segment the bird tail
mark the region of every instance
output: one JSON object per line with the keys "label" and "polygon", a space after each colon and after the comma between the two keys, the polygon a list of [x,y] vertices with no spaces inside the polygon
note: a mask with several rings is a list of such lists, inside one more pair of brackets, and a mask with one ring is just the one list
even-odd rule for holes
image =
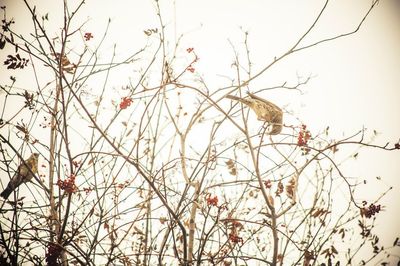
{"label": "bird tail", "polygon": [[7,199],[12,192],[14,190],[8,185],[0,195],[2,197],[5,199]]}
{"label": "bird tail", "polygon": [[281,133],[283,126],[282,124],[274,124],[273,123],[272,128],[268,133],[270,135],[276,135]]}
{"label": "bird tail", "polygon": [[243,103],[247,105],[251,105],[252,102],[250,100],[241,98],[236,96],[230,95],[226,95],[226,98],[233,100],[235,100]]}

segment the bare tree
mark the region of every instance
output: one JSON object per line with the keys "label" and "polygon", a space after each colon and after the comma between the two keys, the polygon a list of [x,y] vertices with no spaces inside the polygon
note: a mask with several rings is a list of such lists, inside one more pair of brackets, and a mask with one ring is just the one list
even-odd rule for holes
{"label": "bare tree", "polygon": [[[194,74],[199,59],[194,48],[181,47],[180,42],[171,47],[159,2],[155,1],[159,27],[144,29],[143,36],[150,42],[121,60],[116,60],[115,51],[106,59],[100,55],[103,40],[107,37],[108,31],[101,37],[87,30],[84,23],[75,20],[84,7],[84,1],[70,6],[64,0],[62,26],[55,37],[48,32],[49,17],[24,0],[25,6],[32,17],[32,31],[25,35],[14,30],[14,20],[7,16],[6,7],[2,7],[3,16],[0,43],[9,73],[30,72],[30,88],[19,88],[17,79],[12,75],[8,84],[1,84],[1,171],[9,176],[0,180],[4,188],[24,158],[33,152],[40,154],[38,172],[30,182],[17,188],[1,206],[0,239],[1,263],[15,265],[26,263],[56,265],[241,265],[245,264],[274,265],[331,265],[336,262],[352,264],[361,250],[372,247],[371,257],[362,260],[364,264],[383,254],[390,256],[391,249],[381,245],[374,231],[375,216],[382,210],[378,197],[374,202],[358,201],[354,195],[360,181],[347,176],[335,156],[343,146],[365,147],[389,151],[400,149],[400,143],[382,145],[373,143],[374,133],[364,129],[335,141],[329,139],[329,127],[322,132],[310,132],[297,116],[286,111],[282,103],[270,103],[263,91],[274,89],[299,91],[310,79],[301,80],[296,84],[257,89],[251,85],[273,66],[293,55],[356,33],[379,2],[374,1],[355,29],[307,44],[303,44],[326,11],[328,0],[303,35],[283,53],[254,73],[248,42],[248,33],[244,34],[244,60],[236,48],[233,66],[236,74],[224,88],[210,88],[204,80]],[[109,76],[124,67],[134,69],[130,82],[118,88],[109,85]],[[336,204],[338,187],[345,191],[341,204]],[[95,49],[90,44],[93,39],[101,40]],[[347,160],[355,159],[359,152],[348,155]],[[263,105],[259,113],[253,103]]]}

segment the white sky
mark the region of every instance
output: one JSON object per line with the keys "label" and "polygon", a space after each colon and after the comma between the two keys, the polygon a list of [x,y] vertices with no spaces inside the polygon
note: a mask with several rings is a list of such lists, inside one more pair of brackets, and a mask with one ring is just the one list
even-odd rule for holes
{"label": "white sky", "polygon": [[[317,133],[329,125],[334,138],[341,138],[343,131],[347,136],[364,127],[381,132],[375,142],[382,144],[390,141],[392,146],[400,137],[400,125],[399,121],[400,107],[400,0],[383,0],[372,12],[358,33],[332,42],[326,43],[289,57],[265,73],[258,81],[250,85],[258,89],[281,84],[286,81],[294,86],[298,77],[314,76],[302,89],[305,95],[292,91],[278,90],[267,92],[270,99],[290,110],[294,110],[313,132]],[[274,56],[278,56],[292,45],[311,24],[322,5],[322,1],[220,0],[179,0],[175,1],[161,1],[164,22],[169,28],[169,36],[173,42],[180,34],[185,34],[181,47],[194,47],[200,60],[195,69],[212,86],[220,86],[229,82],[221,76],[233,76],[234,70],[231,66],[233,59],[232,43],[240,54],[244,55],[243,31],[249,31],[249,44],[255,72],[267,64]],[[82,19],[91,18],[84,28],[95,36],[93,43],[99,41],[109,17],[112,21],[108,41],[105,47],[112,47],[113,43],[117,43],[117,55],[122,56],[138,49],[144,44],[143,30],[159,27],[153,2],[140,0],[95,1],[88,1],[81,14]],[[387,210],[378,218],[378,229],[384,232],[382,239],[391,243],[396,235],[400,236],[400,157],[398,151],[389,153],[371,149],[360,153],[360,159],[348,166],[350,173],[365,177],[369,182],[359,196],[379,195],[386,188],[376,188],[375,177],[380,175],[386,185],[395,187],[382,201]],[[354,1],[336,0],[329,4],[327,12],[314,32],[306,39],[305,43],[321,38],[353,30],[368,9],[371,1],[360,0]],[[21,20],[23,8],[20,1],[6,1],[8,15],[15,17],[21,30],[26,29],[26,25]],[[58,21],[56,15],[61,9],[61,1],[47,1],[44,6],[41,1],[38,9],[43,13],[50,12],[50,21]],[[112,78],[110,84],[126,84],[127,80],[120,71],[117,76]],[[8,77],[1,65],[0,79],[5,81]],[[5,55],[0,50],[1,60]],[[28,23],[30,17],[24,15]],[[105,50],[104,59],[108,58]],[[54,33],[60,28],[55,27]]]}

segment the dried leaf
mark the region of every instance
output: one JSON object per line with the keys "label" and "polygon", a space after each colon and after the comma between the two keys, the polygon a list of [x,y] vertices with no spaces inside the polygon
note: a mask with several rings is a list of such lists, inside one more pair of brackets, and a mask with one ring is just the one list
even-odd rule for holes
{"label": "dried leaf", "polygon": [[288,184],[286,186],[286,193],[288,197],[294,201],[295,200],[296,186],[296,182],[295,178],[292,177]]}
{"label": "dried leaf", "polygon": [[[77,66],[76,64],[70,62],[70,61],[66,55],[64,54],[63,53],[62,57],[60,53],[54,53],[56,54],[51,54],[57,59],[55,60],[60,61],[62,71],[64,71],[70,74],[74,74],[76,70]],[[60,58],[61,56],[61,60]]]}
{"label": "dried leaf", "polygon": [[230,174],[236,176],[237,174],[237,169],[236,169],[234,161],[231,159],[230,159],[224,163],[226,164]]}
{"label": "dried leaf", "polygon": [[270,204],[270,205],[274,206],[274,200],[272,196],[270,195],[268,195],[268,201]]}
{"label": "dried leaf", "polygon": [[284,187],[281,181],[280,182],[279,180],[278,185],[276,192],[275,191],[276,196],[279,196],[284,191]]}
{"label": "dried leaf", "polygon": [[400,246],[400,244],[399,237],[397,237],[394,242],[393,245],[394,246]]}
{"label": "dried leaf", "polygon": [[148,36],[152,35],[153,34],[158,32],[158,29],[156,28],[152,29],[150,29],[144,30],[144,33]]}
{"label": "dried leaf", "polygon": [[30,59],[23,58],[17,53],[15,56],[11,55],[7,55],[7,59],[4,61],[4,65],[8,65],[7,68],[8,69],[23,69],[28,64],[29,60]]}
{"label": "dried leaf", "polygon": [[334,254],[338,254],[338,252],[334,246],[332,246],[331,248],[332,250],[333,255]]}
{"label": "dried leaf", "polygon": [[339,149],[338,150],[338,145],[336,144],[332,146],[331,149],[333,153],[336,153]]}

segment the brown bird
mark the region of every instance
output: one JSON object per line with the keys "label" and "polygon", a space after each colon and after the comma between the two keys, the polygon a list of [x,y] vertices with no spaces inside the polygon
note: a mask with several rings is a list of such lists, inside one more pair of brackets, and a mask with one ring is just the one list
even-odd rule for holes
{"label": "brown bird", "polygon": [[4,190],[0,195],[2,198],[7,199],[12,192],[13,191],[19,186],[23,183],[30,181],[33,177],[33,173],[37,173],[38,169],[38,162],[39,154],[37,153],[33,153],[25,162],[25,163],[20,164],[16,172],[9,182],[7,186]]}
{"label": "brown bird", "polygon": [[257,119],[263,121],[267,122],[272,125],[272,129],[267,134],[273,135],[277,135],[282,131],[283,123],[283,113],[281,109],[277,106],[271,102],[270,102],[251,93],[248,93],[250,99],[241,98],[236,96],[228,95],[225,97],[227,98],[241,102],[246,105],[250,107],[257,115]]}

